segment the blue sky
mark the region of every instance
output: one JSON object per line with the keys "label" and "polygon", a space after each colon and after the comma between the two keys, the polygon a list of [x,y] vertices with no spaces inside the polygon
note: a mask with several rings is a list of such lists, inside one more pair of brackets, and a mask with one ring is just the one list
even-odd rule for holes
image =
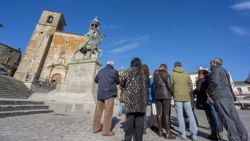
{"label": "blue sky", "polygon": [[4,28],[0,28],[0,42],[19,48],[24,52],[37,22],[41,14],[42,10],[46,9],[58,11],[64,14],[67,24],[65,32],[84,34],[88,31],[89,24],[97,14],[101,23],[101,31],[105,34],[105,38],[102,43],[101,47],[104,52],[102,59],[103,65],[108,60],[114,60],[116,69],[123,67],[126,68],[130,65],[130,60],[134,57],[140,57],[142,61],[150,66],[151,73],[162,63],[166,63],[171,73],[175,61],[181,61],[186,71],[191,72],[197,71],[199,66],[209,67],[209,59],[216,57],[221,57],[224,61],[224,66],[232,73],[234,80],[245,80],[250,70],[250,61],[249,57],[250,51],[250,1],[246,0],[108,0],[104,1],[98,0],[25,0],[1,0],[0,11],[0,23],[4,25]]}

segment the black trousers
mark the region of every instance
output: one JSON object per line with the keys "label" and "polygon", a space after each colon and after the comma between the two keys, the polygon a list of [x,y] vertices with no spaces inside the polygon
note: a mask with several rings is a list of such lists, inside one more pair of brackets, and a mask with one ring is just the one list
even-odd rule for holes
{"label": "black trousers", "polygon": [[136,141],[142,141],[143,139],[144,123],[144,118],[145,114],[143,113],[128,113],[126,116],[126,120],[125,137],[125,141],[131,141],[133,136],[133,140]]}
{"label": "black trousers", "polygon": [[170,132],[170,118],[171,104],[171,100],[167,100],[166,99],[162,100],[156,100],[157,115],[157,119],[158,129],[160,131],[162,131],[162,128],[165,128],[166,130],[166,132]]}
{"label": "black trousers", "polygon": [[233,98],[221,98],[216,100],[216,104],[215,105],[218,110],[218,113],[224,126],[228,133],[228,137],[229,141],[248,141],[248,135],[247,131],[240,118],[234,104]]}

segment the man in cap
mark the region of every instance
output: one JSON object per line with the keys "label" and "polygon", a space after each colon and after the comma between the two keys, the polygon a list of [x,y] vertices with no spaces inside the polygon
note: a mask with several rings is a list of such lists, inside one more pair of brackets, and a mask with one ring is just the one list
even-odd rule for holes
{"label": "man in cap", "polygon": [[[99,71],[95,78],[95,82],[98,83],[98,89],[96,106],[94,118],[93,129],[93,133],[96,133],[102,131],[102,135],[105,136],[111,136],[115,134],[111,130],[112,123],[112,119],[114,104],[114,99],[117,95],[117,86],[119,83],[119,75],[117,71],[113,68],[114,62],[112,61],[108,61],[106,67],[105,67]],[[103,125],[102,126],[101,121],[103,110],[105,110],[104,117]]]}
{"label": "man in cap", "polygon": [[174,92],[173,96],[174,96],[175,105],[177,116],[178,121],[179,125],[179,131],[180,133],[178,137],[183,140],[186,140],[186,135],[184,119],[183,112],[183,108],[186,112],[189,120],[189,125],[191,133],[192,139],[192,141],[196,141],[197,139],[197,126],[194,115],[192,109],[191,102],[190,93],[192,90],[192,82],[190,77],[188,73],[183,70],[181,62],[176,62],[174,65],[174,69],[172,74],[171,74],[173,86],[174,88]]}

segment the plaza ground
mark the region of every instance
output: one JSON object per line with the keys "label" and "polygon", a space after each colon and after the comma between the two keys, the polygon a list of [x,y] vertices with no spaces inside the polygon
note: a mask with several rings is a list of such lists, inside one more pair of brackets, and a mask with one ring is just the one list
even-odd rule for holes
{"label": "plaza ground", "polygon": [[[60,114],[56,113],[43,114],[29,115],[12,117],[4,118],[0,118],[0,141],[119,141],[123,140],[124,134],[124,129],[123,131],[125,116],[117,116],[117,107],[114,113],[113,124],[115,135],[111,137],[103,137],[100,132],[96,134],[92,133],[92,128],[93,114],[91,113]],[[198,116],[199,126],[198,141],[204,141],[208,140],[205,137],[209,135],[210,131],[208,125],[205,115],[204,111],[196,111],[196,115]],[[159,136],[156,133],[148,128],[146,136],[144,134],[144,141],[163,141],[167,139],[157,137]],[[239,111],[241,117],[249,133],[250,126],[250,122],[248,119],[250,111]],[[174,129],[172,130],[174,134],[177,134],[177,125],[174,108],[172,108],[172,116],[171,118]],[[226,134],[224,131],[223,136],[226,140]]]}

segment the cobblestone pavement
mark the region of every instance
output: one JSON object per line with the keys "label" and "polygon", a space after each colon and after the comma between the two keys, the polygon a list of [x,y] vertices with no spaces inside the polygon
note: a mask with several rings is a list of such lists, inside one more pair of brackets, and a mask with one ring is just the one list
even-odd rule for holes
{"label": "cobblestone pavement", "polygon": [[[21,116],[4,118],[0,118],[0,141],[119,141],[123,140],[124,132],[122,127],[125,117],[120,117],[115,114],[113,119],[115,136],[109,137],[103,137],[100,132],[96,134],[92,133],[92,124],[93,114],[89,113],[77,114],[70,115],[64,114],[49,113],[51,114],[42,114]],[[201,111],[196,111],[196,115],[198,116],[199,122],[200,128],[199,126],[198,141],[206,141],[205,137],[209,135],[210,130],[208,129],[208,125],[206,121],[205,114]],[[148,128],[146,136],[144,134],[144,141],[161,141],[166,140],[163,138],[159,138],[156,133],[149,129]],[[250,129],[250,123],[248,119],[250,111],[239,111],[240,114],[246,126],[246,128]],[[172,119],[174,130],[172,131],[176,134],[178,132],[174,131],[177,130],[176,123],[175,112],[172,107],[172,112],[173,116]],[[224,138],[226,138],[226,133],[223,133]]]}

